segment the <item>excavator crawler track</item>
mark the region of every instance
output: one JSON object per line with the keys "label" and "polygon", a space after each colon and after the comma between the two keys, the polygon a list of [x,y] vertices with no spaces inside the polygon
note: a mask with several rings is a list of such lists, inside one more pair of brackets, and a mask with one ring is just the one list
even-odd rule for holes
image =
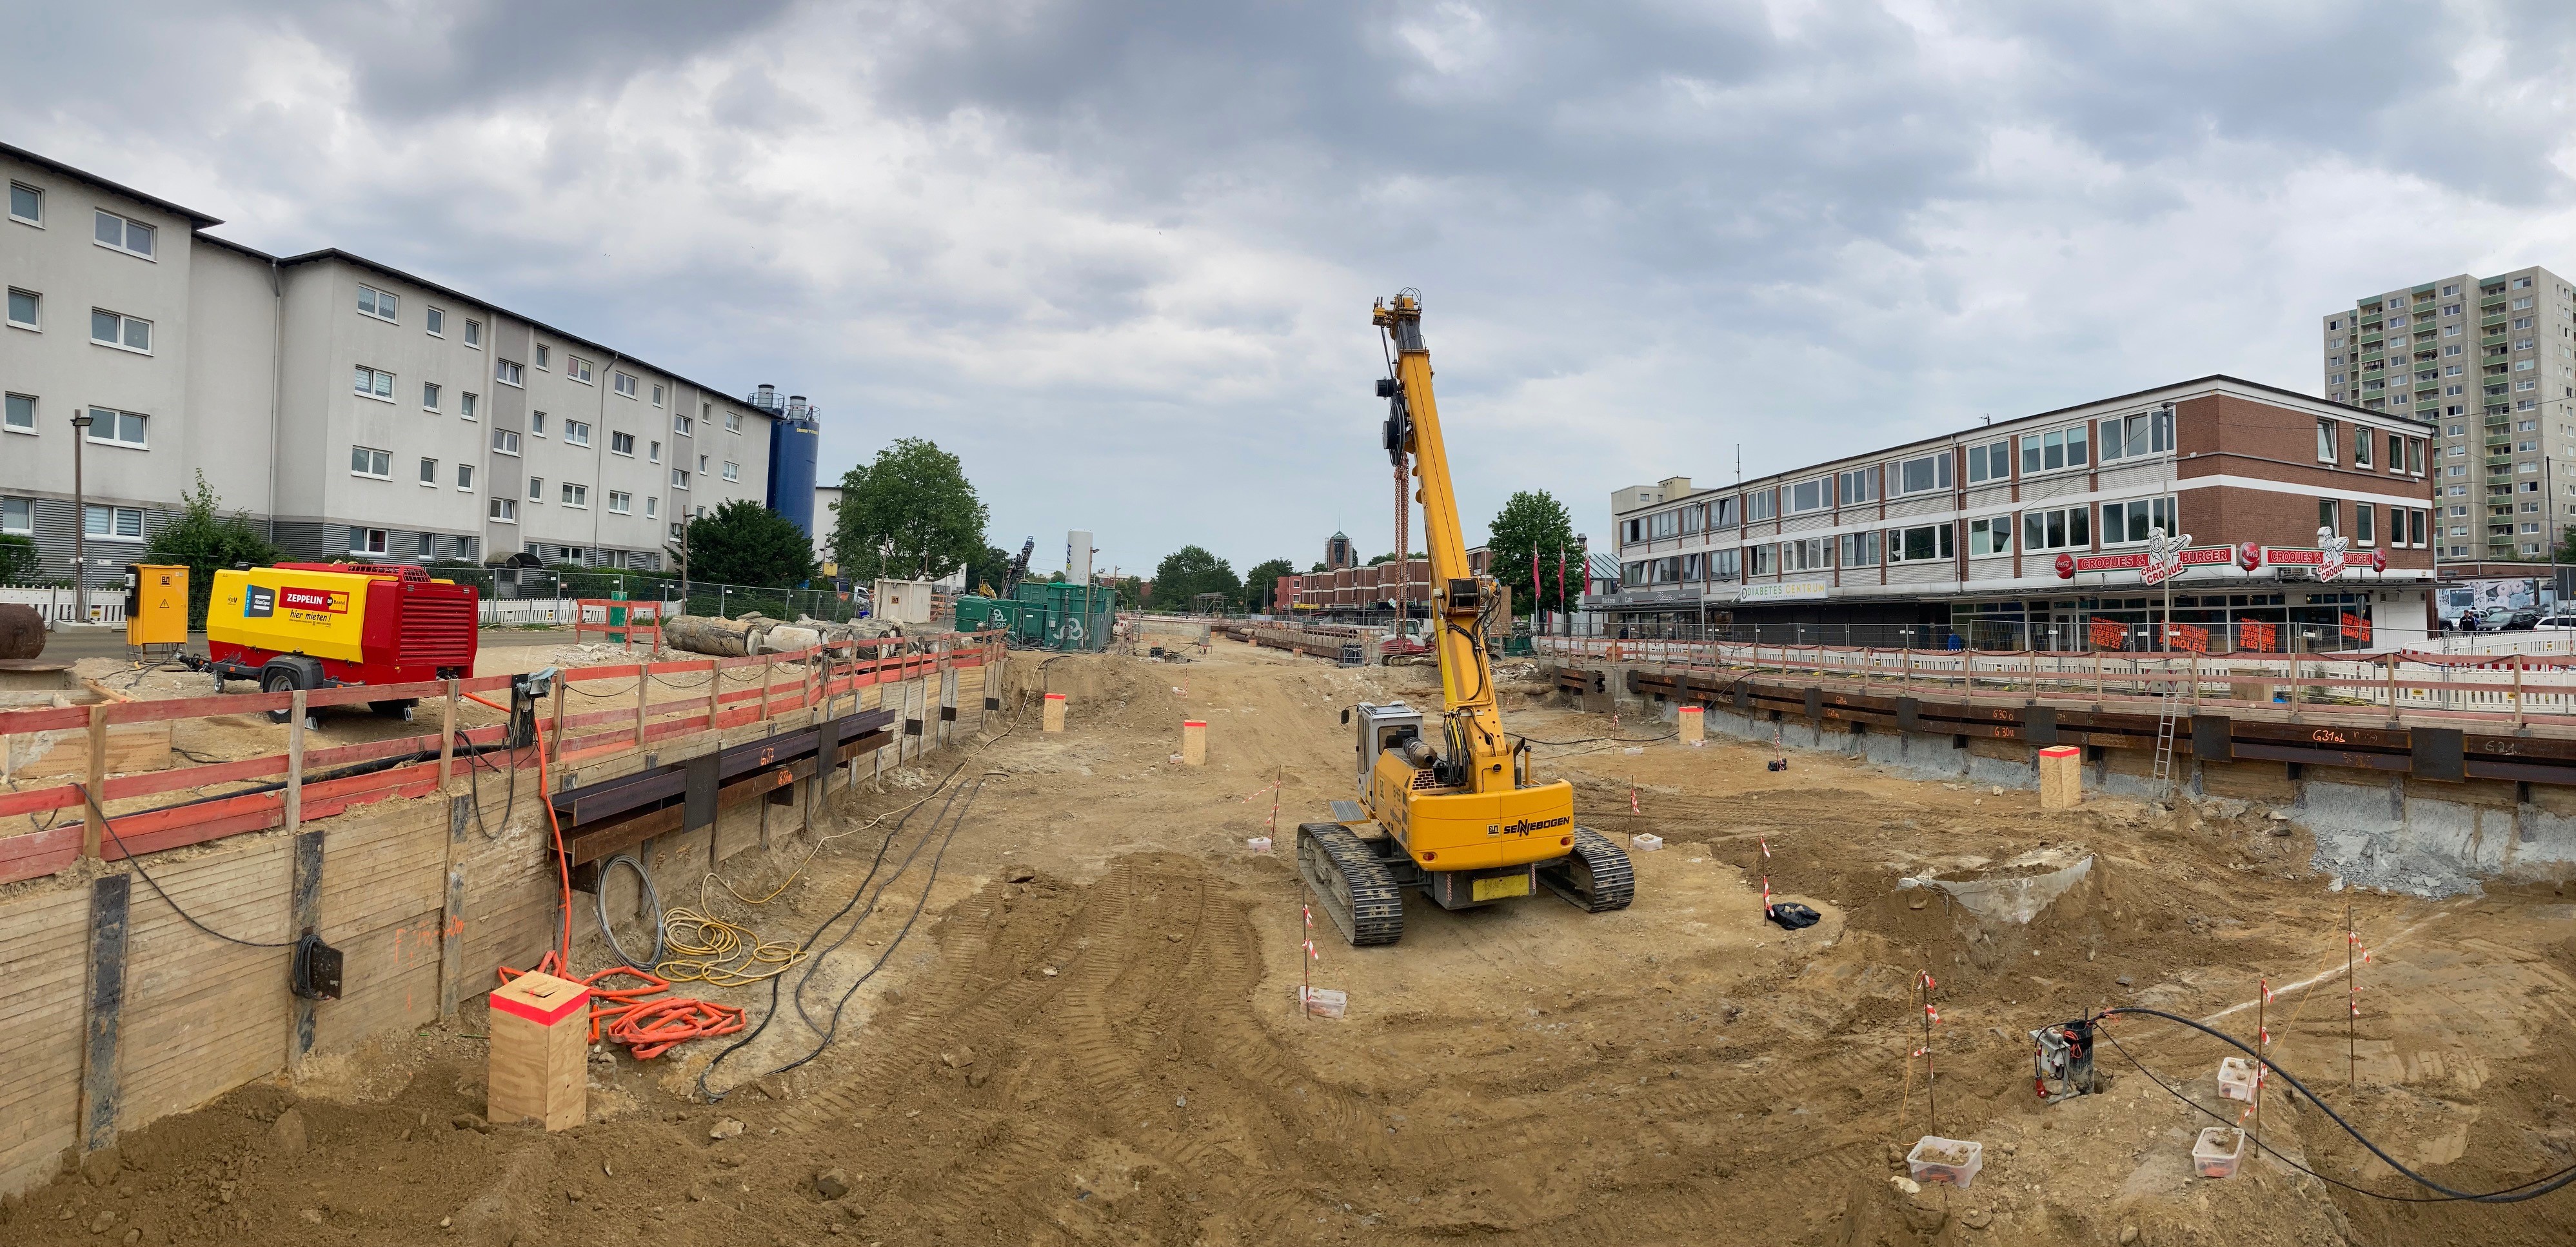
{"label": "excavator crawler track", "polygon": [[1540,882],[1570,904],[1593,914],[1625,908],[1633,901],[1635,873],[1626,851],[1588,827],[1575,828],[1573,851],[1569,857],[1539,868]]}
{"label": "excavator crawler track", "polygon": [[1319,897],[1323,909],[1351,945],[1361,947],[1393,944],[1402,936],[1403,904],[1400,889],[1383,863],[1357,835],[1339,823],[1305,823],[1298,827],[1297,865],[1300,875]]}

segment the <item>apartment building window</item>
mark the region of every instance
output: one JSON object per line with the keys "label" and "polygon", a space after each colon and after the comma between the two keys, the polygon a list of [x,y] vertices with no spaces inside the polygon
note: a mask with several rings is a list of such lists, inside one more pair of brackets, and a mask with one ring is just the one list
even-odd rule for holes
{"label": "apartment building window", "polygon": [[395,377],[393,373],[365,366],[357,366],[353,373],[353,390],[358,395],[390,401],[394,393]]}
{"label": "apartment building window", "polygon": [[686,469],[672,468],[671,481],[673,487],[684,490],[689,488],[689,473]]}
{"label": "apartment building window", "polygon": [[1647,522],[1644,518],[1625,520],[1623,530],[1623,544],[1637,543],[1646,540]]}
{"label": "apartment building window", "polygon": [[1845,534],[1839,538],[1841,565],[1847,568],[1874,566],[1880,563],[1882,534],[1875,530],[1868,532]]}
{"label": "apartment building window", "polygon": [[358,289],[358,310],[363,314],[390,322],[397,321],[398,300],[396,295],[361,284]]}
{"label": "apartment building window", "polygon": [[37,401],[34,396],[10,393],[5,395],[5,406],[0,406],[0,427],[9,431],[35,434]]}
{"label": "apartment building window", "polygon": [[2352,466],[2358,469],[2367,469],[2372,467],[2371,458],[2373,436],[2371,430],[2362,426],[2354,426]]}
{"label": "apartment building window", "polygon": [[2321,418],[2317,423],[2317,441],[2316,452],[2318,461],[2326,463],[2336,463],[2339,431],[2337,421]]}
{"label": "apartment building window", "polygon": [[435,383],[425,383],[422,388],[422,404],[424,409],[435,412],[441,408],[442,387]]}
{"label": "apartment building window", "polygon": [[1778,494],[1777,489],[1762,489],[1746,495],[1746,515],[1748,522],[1773,519],[1777,516]]}
{"label": "apartment building window", "polygon": [[10,326],[31,330],[41,330],[40,311],[42,297],[38,293],[16,288],[8,288],[6,299],[6,319]]}
{"label": "apartment building window", "polygon": [[92,421],[87,436],[91,442],[147,449],[149,417],[139,413],[115,411],[101,408],[91,408]]}
{"label": "apartment building window", "polygon": [[1709,511],[1708,526],[1711,530],[1738,527],[1739,499],[1733,496],[1727,496],[1715,500],[1708,505]]}
{"label": "apartment building window", "polygon": [[693,435],[693,420],[689,416],[675,414],[673,418],[673,428],[676,435],[685,437]]}
{"label": "apartment building window", "polygon": [[535,346],[535,366],[541,370],[550,370],[551,352],[550,345],[540,343]]}
{"label": "apartment building window", "polygon": [[1954,524],[1929,525],[1887,530],[1885,553],[1886,562],[1890,564],[1951,559],[1954,554]]}
{"label": "apartment building window", "polygon": [[387,553],[389,542],[388,530],[354,526],[349,529],[349,553],[380,556]]}
{"label": "apartment building window", "polygon": [[649,519],[658,517],[658,498],[648,495],[645,500],[644,516]]}
{"label": "apartment building window", "polygon": [[2102,543],[2105,548],[2115,545],[2142,543],[2149,540],[2153,529],[2160,528],[2169,535],[2180,533],[2175,499],[2169,497],[2102,504]]}
{"label": "apartment building window", "polygon": [[99,244],[147,259],[153,258],[157,231],[154,226],[100,210],[95,212],[94,240]]}
{"label": "apartment building window", "polygon": [[2026,476],[2043,471],[2085,466],[2089,461],[2086,425],[2078,425],[2070,428],[2020,436],[2022,474]]}
{"label": "apartment building window", "polygon": [[151,322],[112,311],[94,308],[92,314],[92,341],[97,344],[148,354],[151,349]]}
{"label": "apartment building window", "polygon": [[465,322],[464,345],[473,348],[479,348],[482,340],[482,322],[475,320],[469,319]]}
{"label": "apartment building window", "polygon": [[570,508],[587,509],[588,485],[565,482],[560,485],[560,504]]}
{"label": "apartment building window", "polygon": [[2032,553],[2051,550],[2090,548],[2090,507],[2078,507],[2023,512],[2022,538],[2025,551]]}
{"label": "apartment building window", "polygon": [[659,408],[665,406],[665,386],[657,384],[652,387],[651,403],[654,407]]}
{"label": "apartment building window", "polygon": [[358,476],[390,480],[390,452],[384,449],[361,446],[352,446],[351,473]]}
{"label": "apartment building window", "polygon": [[1777,546],[1770,544],[1746,547],[1748,575],[1772,575],[1778,572]]}
{"label": "apartment building window", "polygon": [[725,414],[724,425],[725,429],[730,432],[739,432],[741,428],[742,413],[729,411]]}
{"label": "apartment building window", "polygon": [[618,394],[631,399],[638,396],[639,379],[635,376],[621,371],[613,374],[613,389]]}
{"label": "apartment building window", "polygon": [[33,225],[41,225],[43,192],[37,188],[13,181],[9,187],[9,214],[12,219]]}
{"label": "apartment building window", "polygon": [[2355,509],[2354,540],[2361,545],[2372,545],[2376,542],[2375,528],[2376,508],[2373,503],[2357,502]]}
{"label": "apartment building window", "polygon": [[520,363],[499,358],[496,362],[496,379],[499,383],[516,387],[523,387],[523,369]]}
{"label": "apartment building window", "polygon": [[1780,543],[1783,571],[1830,570],[1834,543],[1833,538],[1810,538]]}
{"label": "apartment building window", "polygon": [[648,456],[648,462],[659,464],[662,457],[662,443],[656,440],[649,443]]}
{"label": "apartment building window", "polygon": [[576,355],[567,355],[565,371],[567,379],[586,384],[592,384],[592,366],[589,361]]}
{"label": "apartment building window", "polygon": [[610,445],[612,453],[629,457],[633,456],[635,439],[631,434],[612,431]]}
{"label": "apartment building window", "polygon": [[1880,474],[1876,466],[1839,472],[1836,478],[1838,502],[1844,506],[1875,501],[1880,497]]}
{"label": "apartment building window", "polygon": [[541,504],[544,500],[544,478],[531,475],[527,480],[527,497],[530,502]]}
{"label": "apartment building window", "polygon": [[[2114,459],[2166,452],[2173,449],[2172,414],[2169,408],[2107,419],[2100,422],[2100,459],[2106,463]],[[2339,383],[2343,379],[2339,374],[2334,380]]]}
{"label": "apartment building window", "polygon": [[2335,535],[2341,533],[2338,500],[2320,498],[2318,504],[2318,527],[2328,535]]}
{"label": "apartment building window", "polygon": [[1681,508],[1679,515],[1680,533],[1685,536],[1696,534],[1702,531],[1705,513],[1703,508],[1697,504]]}
{"label": "apartment building window", "polygon": [[1790,501],[1788,510],[1792,515],[1819,510],[1830,504],[1830,499],[1826,492],[1827,478],[1820,477],[1795,483],[1789,487]]}
{"label": "apartment building window", "polygon": [[457,465],[456,480],[456,487],[459,491],[472,492],[475,488],[475,472],[474,465],[461,463]]}
{"label": "apartment building window", "polygon": [[545,428],[547,413],[539,410],[531,413],[529,432],[531,436],[540,437],[546,436]]}
{"label": "apartment building window", "polygon": [[632,513],[632,496],[630,492],[612,490],[607,493],[607,509],[610,513],[623,515]]}
{"label": "apartment building window", "polygon": [[515,523],[517,518],[517,505],[515,500],[497,497],[489,501],[488,518],[494,522]]}
{"label": "apartment building window", "polygon": [[24,498],[0,498],[0,532],[23,534],[32,532],[32,500]]}
{"label": "apartment building window", "polygon": [[2408,536],[2408,544],[2417,547],[2426,547],[2430,544],[2427,529],[2427,513],[2421,509],[2409,511],[2405,513],[2409,518],[2411,531]]}
{"label": "apartment building window", "polygon": [[1970,446],[1967,451],[1968,479],[1970,483],[2007,480],[2011,475],[2010,442],[1999,440],[1989,444]]}
{"label": "apartment building window", "polygon": [[425,310],[425,331],[433,336],[443,337],[444,312],[440,309],[435,307],[431,307]]}
{"label": "apartment building window", "polygon": [[1979,557],[2010,554],[2011,545],[2012,520],[2008,517],[1969,520],[1968,554],[1972,557]]}
{"label": "apartment building window", "polygon": [[87,505],[83,514],[84,536],[117,540],[140,540],[145,536],[143,514],[141,509],[100,505]]}
{"label": "apartment building window", "polygon": [[1741,553],[1739,549],[1731,547],[1725,549],[1709,551],[1707,557],[1708,578],[1713,581],[1730,582],[1741,578]]}
{"label": "apartment building window", "polygon": [[492,449],[497,453],[515,456],[521,454],[521,439],[519,434],[513,431],[495,429],[492,438]]}
{"label": "apartment building window", "polygon": [[721,475],[724,480],[730,482],[735,482],[739,480],[739,471],[738,464],[733,461],[724,461],[721,466]]}
{"label": "apartment building window", "polygon": [[708,471],[708,456],[702,454],[697,457],[696,471],[702,475]]}
{"label": "apartment building window", "polygon": [[424,457],[419,460],[419,484],[425,487],[436,488],[438,459]]}
{"label": "apartment building window", "polygon": [[563,427],[564,439],[568,445],[586,447],[590,445],[591,427],[587,422],[566,420]]}

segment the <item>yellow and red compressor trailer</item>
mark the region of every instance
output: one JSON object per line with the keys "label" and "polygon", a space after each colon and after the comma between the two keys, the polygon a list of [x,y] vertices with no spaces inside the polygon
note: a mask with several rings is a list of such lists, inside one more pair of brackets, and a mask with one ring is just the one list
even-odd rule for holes
{"label": "yellow and red compressor trailer", "polygon": [[[208,656],[201,666],[224,680],[256,680],[262,692],[362,685],[389,685],[472,676],[478,646],[479,596],[472,586],[430,577],[422,568],[408,565],[286,562],[265,567],[218,570],[215,574],[207,620]],[[411,718],[411,699],[370,702],[376,713]]]}

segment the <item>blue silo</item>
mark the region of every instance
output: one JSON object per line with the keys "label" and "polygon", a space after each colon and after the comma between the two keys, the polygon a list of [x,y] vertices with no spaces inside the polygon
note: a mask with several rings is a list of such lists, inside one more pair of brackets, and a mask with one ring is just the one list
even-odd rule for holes
{"label": "blue silo", "polygon": [[793,522],[810,537],[814,532],[814,502],[819,452],[819,412],[802,396],[790,396],[780,405],[773,386],[764,384],[748,401],[776,416],[771,428],[771,442],[765,499],[767,507]]}

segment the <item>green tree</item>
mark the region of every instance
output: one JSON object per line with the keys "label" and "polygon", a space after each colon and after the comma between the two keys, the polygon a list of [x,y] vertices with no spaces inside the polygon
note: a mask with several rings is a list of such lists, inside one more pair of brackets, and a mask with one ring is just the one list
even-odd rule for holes
{"label": "green tree", "polygon": [[878,578],[939,579],[990,550],[984,535],[989,513],[963,474],[961,460],[927,440],[903,437],[879,452],[873,463],[852,468],[842,479],[843,493],[830,543],[843,574],[862,581]]}
{"label": "green tree", "polygon": [[1240,606],[1244,586],[1227,561],[1196,545],[1186,545],[1182,549],[1164,557],[1158,565],[1153,581],[1152,604],[1158,610],[1189,610],[1196,595],[1212,592],[1222,594],[1228,610]]}
{"label": "green tree", "polygon": [[20,584],[29,582],[37,575],[40,565],[35,545],[30,537],[17,534],[0,534],[0,584]]}
{"label": "green tree", "polygon": [[1245,605],[1247,610],[1265,612],[1275,608],[1277,583],[1279,577],[1297,574],[1292,561],[1282,558],[1275,558],[1253,566],[1245,575]]}
{"label": "green tree", "polygon": [[1544,490],[1514,492],[1490,525],[1488,547],[1490,551],[1489,573],[1511,592],[1516,607],[1531,607],[1533,561],[1539,578],[1537,607],[1550,610],[1569,610],[1557,591],[1561,566],[1566,597],[1581,593],[1583,568],[1566,508]]}
{"label": "green tree", "polygon": [[686,542],[693,580],[763,587],[796,587],[819,573],[810,538],[794,523],[757,502],[739,499],[724,503],[708,515],[688,522]]}
{"label": "green tree", "polygon": [[189,626],[202,629],[210,600],[215,571],[243,564],[260,565],[274,562],[281,556],[244,512],[228,517],[219,514],[220,502],[199,471],[194,490],[181,495],[181,514],[153,535],[146,549],[145,562],[189,567]]}

